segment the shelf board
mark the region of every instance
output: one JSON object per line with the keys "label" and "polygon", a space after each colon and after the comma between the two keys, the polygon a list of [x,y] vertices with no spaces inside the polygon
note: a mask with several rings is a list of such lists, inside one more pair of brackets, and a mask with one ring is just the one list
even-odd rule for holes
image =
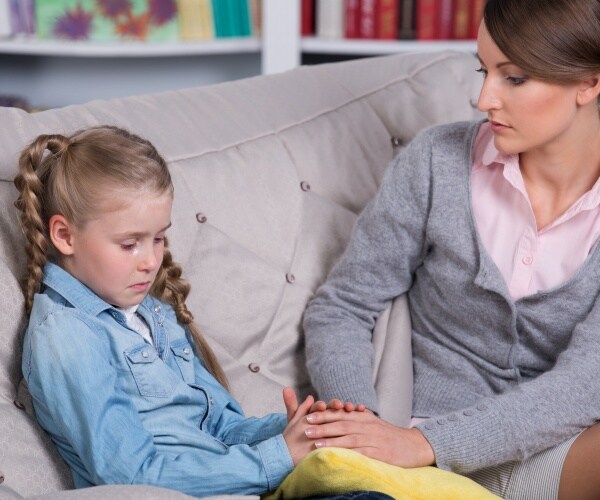
{"label": "shelf board", "polygon": [[28,39],[24,38],[5,40],[0,40],[0,54],[12,54],[42,56],[80,57],[152,57],[171,56],[200,55],[261,52],[261,43],[260,39],[252,37],[228,38],[197,41],[151,42],[121,41],[107,42],[85,41],[49,40]]}
{"label": "shelf board", "polygon": [[300,44],[303,53],[326,54],[355,55],[380,55],[391,54],[401,52],[428,52],[444,50],[456,50],[476,53],[476,40],[422,40],[366,40],[344,39],[332,39],[312,37],[302,37]]}

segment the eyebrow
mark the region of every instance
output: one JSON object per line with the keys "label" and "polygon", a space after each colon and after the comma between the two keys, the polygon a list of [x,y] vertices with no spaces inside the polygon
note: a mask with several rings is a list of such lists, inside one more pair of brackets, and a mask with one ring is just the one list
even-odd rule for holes
{"label": "eyebrow", "polygon": [[[514,64],[510,61],[504,61],[497,64],[496,63],[496,68],[500,68],[507,65],[512,65]],[[479,55],[480,54],[476,54],[476,56],[481,64],[484,65],[485,65],[484,61],[482,59]]]}
{"label": "eyebrow", "polygon": [[[124,232],[126,233],[117,234],[116,237],[119,238],[139,238],[145,236],[150,233],[144,232]],[[170,228],[172,224],[170,221],[169,224],[157,232],[163,232]]]}

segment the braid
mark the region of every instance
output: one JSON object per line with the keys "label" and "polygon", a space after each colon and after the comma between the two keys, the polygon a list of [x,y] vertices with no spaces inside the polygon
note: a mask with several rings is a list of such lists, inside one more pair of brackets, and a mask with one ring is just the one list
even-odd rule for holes
{"label": "braid", "polygon": [[190,284],[181,278],[182,270],[180,265],[173,261],[166,237],[162,264],[149,293],[173,306],[178,321],[186,327],[192,336],[195,345],[208,371],[229,391],[229,385],[225,373],[219,364],[214,353],[194,321],[193,315],[187,307],[185,301],[191,288]]}
{"label": "braid", "polygon": [[[27,271],[22,285],[25,296],[26,314],[30,314],[33,303],[34,294],[39,291],[43,275],[43,268],[47,261],[47,254],[50,247],[44,214],[46,209],[44,205],[46,172],[39,172],[42,162],[48,161],[54,165],[58,157],[69,146],[69,141],[66,137],[59,135],[41,135],[35,140],[21,154],[19,160],[19,174],[14,178],[14,183],[20,194],[15,202],[15,206],[21,213],[21,224],[26,240],[25,250],[27,259]],[[52,154],[51,159],[45,159],[44,154],[48,149]]]}

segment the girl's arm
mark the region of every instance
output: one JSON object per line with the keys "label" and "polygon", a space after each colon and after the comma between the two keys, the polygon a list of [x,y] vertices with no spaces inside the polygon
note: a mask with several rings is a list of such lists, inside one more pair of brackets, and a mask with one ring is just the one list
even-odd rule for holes
{"label": "girl's arm", "polygon": [[[228,445],[199,429],[190,440],[194,444],[187,447],[177,445],[175,436],[173,450],[163,442],[168,440],[169,425],[176,425],[175,410],[172,419],[153,432],[145,428],[132,401],[116,390],[119,383],[118,368],[110,362],[112,356],[108,342],[80,319],[75,319],[72,313],[55,313],[48,316],[42,324],[28,333],[24,351],[23,371],[33,397],[36,415],[40,423],[50,434],[77,477],[90,484],[146,484],[172,488],[194,496],[205,496],[223,494],[259,494],[276,488],[294,465],[282,435],[278,434],[254,445],[242,444]],[[160,435],[163,445],[155,445],[155,435]]]}

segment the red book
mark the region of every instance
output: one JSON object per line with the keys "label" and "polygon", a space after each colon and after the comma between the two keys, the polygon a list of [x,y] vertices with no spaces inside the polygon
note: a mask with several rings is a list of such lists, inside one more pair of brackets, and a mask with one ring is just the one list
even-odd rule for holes
{"label": "red book", "polygon": [[470,4],[469,0],[454,0],[455,4],[454,8],[453,27],[452,38],[457,39],[468,39],[470,36],[471,27],[470,26]]}
{"label": "red book", "polygon": [[344,0],[345,14],[345,38],[359,38],[360,36],[359,26],[360,12],[360,0]]}
{"label": "red book", "polygon": [[376,38],[376,32],[375,28],[376,24],[376,0],[360,0],[359,33],[360,38],[371,39]]}
{"label": "red book", "polygon": [[438,0],[416,0],[416,29],[417,39],[422,40],[432,40],[438,38]]}
{"label": "red book", "polygon": [[301,5],[301,35],[304,36],[311,35],[315,33],[315,0],[302,0]]}
{"label": "red book", "polygon": [[377,0],[376,5],[375,36],[379,39],[397,39],[397,32],[399,9],[399,4],[398,0]]}
{"label": "red book", "polygon": [[437,7],[438,17],[437,21],[438,25],[437,24],[438,29],[436,38],[447,40],[452,38],[453,30],[453,22],[454,0],[438,0]]}
{"label": "red book", "polygon": [[470,0],[471,3],[470,8],[471,19],[470,20],[470,38],[476,39],[478,34],[479,26],[483,17],[483,12],[485,0]]}

